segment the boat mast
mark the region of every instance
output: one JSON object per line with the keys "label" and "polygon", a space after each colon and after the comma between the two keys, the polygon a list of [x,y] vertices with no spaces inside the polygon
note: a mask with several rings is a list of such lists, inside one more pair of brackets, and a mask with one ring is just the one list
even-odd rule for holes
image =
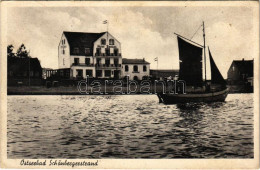
{"label": "boat mast", "polygon": [[205,33],[204,20],[203,23],[203,33],[204,47],[203,45],[204,51],[204,60],[205,74],[205,84],[206,82],[206,52],[205,39]]}

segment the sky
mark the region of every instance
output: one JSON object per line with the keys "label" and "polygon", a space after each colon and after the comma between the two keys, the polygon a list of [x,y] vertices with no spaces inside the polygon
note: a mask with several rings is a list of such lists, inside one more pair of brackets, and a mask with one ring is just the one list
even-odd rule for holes
{"label": "sky", "polygon": [[[51,68],[58,68],[58,45],[63,31],[86,32],[106,32],[107,26],[103,24],[104,19],[109,21],[109,31],[115,38],[121,42],[122,54],[122,58],[143,58],[151,63],[151,69],[157,69],[157,63],[153,60],[158,56],[158,69],[178,69],[179,67],[177,39],[174,32],[190,39],[192,37],[193,41],[203,44],[202,28],[200,26],[204,20],[205,23],[206,45],[210,47],[212,55],[224,78],[227,78],[227,72],[233,60],[240,60],[243,58],[247,60],[258,57],[258,42],[255,37],[258,26],[256,19],[255,14],[250,6],[228,6],[224,7],[208,6],[175,6],[163,7],[155,6],[125,7],[123,6],[115,7],[105,6],[101,7],[9,7],[7,11],[7,42],[14,45],[16,50],[23,42],[30,52],[31,56],[39,58],[42,67]],[[209,68],[208,58],[207,60],[207,72]]]}

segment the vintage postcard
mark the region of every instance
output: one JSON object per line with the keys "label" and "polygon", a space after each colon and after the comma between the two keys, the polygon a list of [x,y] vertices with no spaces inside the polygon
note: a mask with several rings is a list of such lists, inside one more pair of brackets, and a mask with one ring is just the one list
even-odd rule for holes
{"label": "vintage postcard", "polygon": [[178,2],[118,1],[50,2],[46,1],[10,2],[1,2],[1,110],[1,135],[0,164],[2,168],[52,168],[114,169],[259,169],[259,3],[255,1],[229,1],[225,2],[209,1]]}

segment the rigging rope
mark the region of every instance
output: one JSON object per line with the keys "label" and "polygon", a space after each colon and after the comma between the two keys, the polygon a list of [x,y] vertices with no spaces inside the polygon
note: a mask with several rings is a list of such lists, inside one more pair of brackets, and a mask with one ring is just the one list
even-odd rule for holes
{"label": "rigging rope", "polygon": [[194,36],[198,31],[202,25],[201,24],[195,33],[194,33],[190,40],[192,40],[192,39]]}

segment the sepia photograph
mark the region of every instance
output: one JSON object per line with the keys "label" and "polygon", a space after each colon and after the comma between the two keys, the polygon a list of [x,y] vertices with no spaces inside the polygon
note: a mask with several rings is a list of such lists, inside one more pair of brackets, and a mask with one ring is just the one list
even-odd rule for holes
{"label": "sepia photograph", "polygon": [[[36,168],[144,168],[259,168],[259,121],[259,5],[258,1],[234,2],[83,2],[27,2],[1,2],[1,137],[1,161],[5,167]],[[206,165],[206,160],[213,161]],[[204,165],[196,165],[196,161]],[[188,161],[195,161],[188,165]]]}

